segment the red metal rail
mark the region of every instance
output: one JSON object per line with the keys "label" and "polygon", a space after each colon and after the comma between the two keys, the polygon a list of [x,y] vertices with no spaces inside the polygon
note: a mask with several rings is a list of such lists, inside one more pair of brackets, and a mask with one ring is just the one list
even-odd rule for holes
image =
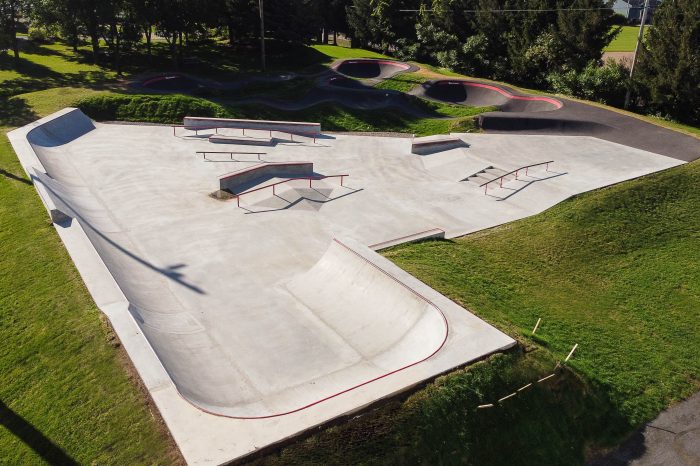
{"label": "red metal rail", "polygon": [[[275,130],[271,130],[248,128],[249,130],[262,131],[269,131],[269,137],[272,138],[273,136],[273,132],[278,133],[285,135],[289,135],[292,142],[294,142],[294,135],[296,135],[313,139],[314,145],[319,135],[312,133],[297,132],[293,133],[284,131]],[[214,130],[215,134],[219,134],[218,131],[220,129],[239,129],[242,131],[242,135],[245,135],[246,128],[220,127],[202,127],[196,128],[188,126],[182,125],[172,125],[173,132],[173,136],[177,135],[176,134],[176,128],[182,128],[193,131],[198,135],[198,131],[203,130]]]}
{"label": "red metal rail", "polygon": [[237,202],[237,206],[240,207],[240,198],[244,195],[254,192],[269,188],[272,188],[273,195],[276,195],[275,188],[278,185],[297,180],[309,180],[309,188],[313,187],[312,186],[312,181],[317,180],[322,180],[330,178],[340,178],[340,186],[343,186],[344,177],[348,177],[350,175],[344,174],[340,175],[334,175],[311,177],[303,177],[291,178],[278,182],[260,187],[249,190],[241,193],[235,194]]}
{"label": "red metal rail", "polygon": [[502,187],[504,177],[515,174],[515,179],[518,180],[518,173],[523,170],[525,170],[525,174],[527,177],[529,168],[542,165],[546,165],[546,171],[548,171],[548,166],[550,163],[554,163],[554,161],[546,161],[548,162],[543,162],[521,167],[504,174],[494,179],[481,184],[480,187],[485,187],[485,194],[487,193],[488,185],[494,182],[499,181],[499,186]]}

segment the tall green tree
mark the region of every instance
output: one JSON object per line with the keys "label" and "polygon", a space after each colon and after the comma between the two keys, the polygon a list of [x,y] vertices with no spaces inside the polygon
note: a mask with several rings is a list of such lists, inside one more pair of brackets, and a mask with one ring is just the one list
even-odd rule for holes
{"label": "tall green tree", "polygon": [[665,0],[654,13],[653,26],[650,28],[639,57],[638,79],[652,109],[661,112],[681,121],[692,123],[700,123],[700,0]]}
{"label": "tall green tree", "polygon": [[15,61],[19,61],[19,44],[17,36],[18,23],[22,17],[28,14],[30,3],[28,0],[0,0],[0,50],[5,49],[12,49]]}

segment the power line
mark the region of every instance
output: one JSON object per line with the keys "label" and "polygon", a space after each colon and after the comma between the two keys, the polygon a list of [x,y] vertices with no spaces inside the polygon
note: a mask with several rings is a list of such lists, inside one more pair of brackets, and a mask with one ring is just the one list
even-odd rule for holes
{"label": "power line", "polygon": [[[542,9],[477,9],[459,10],[460,12],[471,13],[479,13],[484,12],[495,13],[518,12],[547,12],[570,11],[591,11],[612,10],[612,7],[600,7],[596,8],[564,8]],[[442,10],[428,9],[423,10],[419,9],[400,9],[399,12],[429,12],[440,11]],[[629,9],[643,9],[643,7],[632,7]]]}

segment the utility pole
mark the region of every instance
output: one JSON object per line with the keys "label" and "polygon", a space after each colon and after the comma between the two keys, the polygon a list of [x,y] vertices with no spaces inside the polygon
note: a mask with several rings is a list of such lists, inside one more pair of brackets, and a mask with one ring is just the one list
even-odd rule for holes
{"label": "utility pole", "polygon": [[264,16],[264,9],[263,0],[259,0],[260,27],[261,45],[261,65],[263,72],[266,68],[265,45],[265,39]]}
{"label": "utility pole", "polygon": [[626,109],[629,107],[631,95],[631,81],[633,77],[635,67],[641,43],[643,39],[644,29],[647,18],[647,12],[648,14],[650,0],[645,0],[642,14],[640,27],[632,63],[630,71],[630,84],[628,87],[625,98],[624,108]]}

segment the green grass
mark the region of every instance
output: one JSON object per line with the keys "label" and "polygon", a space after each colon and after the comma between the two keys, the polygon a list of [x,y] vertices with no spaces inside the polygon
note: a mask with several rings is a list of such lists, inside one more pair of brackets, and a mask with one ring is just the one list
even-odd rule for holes
{"label": "green grass", "polygon": [[[262,464],[331,464],[335,463],[521,465],[541,464],[562,465],[584,464],[591,454],[615,443],[670,404],[700,388],[700,218],[699,204],[700,163],[695,163],[579,196],[539,215],[452,241],[430,241],[400,246],[384,251],[384,255],[429,285],[522,341],[527,352],[511,351],[443,377],[403,401],[393,401],[343,425],[333,427],[258,461]],[[546,374],[564,358],[575,342],[580,346],[566,366],[575,372],[564,371],[549,385],[538,384],[492,409],[477,410],[476,405],[491,403]],[[535,338],[529,333],[539,317],[544,319]]]}
{"label": "green grass", "polygon": [[458,131],[468,132],[476,130],[473,120],[473,116],[486,110],[491,110],[491,107],[479,108],[461,107],[435,103],[415,98],[408,100],[418,109],[434,116],[430,118],[416,116],[396,108],[376,110],[360,110],[327,103],[296,111],[285,111],[259,105],[225,105],[201,98],[178,95],[141,95],[106,93],[90,96],[75,103],[79,107],[88,115],[97,120],[141,121],[167,123],[179,123],[185,115],[211,116],[233,118],[266,119],[319,122],[326,131],[398,132],[411,133],[423,136]]}
{"label": "green grass", "polygon": [[403,92],[408,92],[416,86],[425,82],[425,78],[418,73],[401,73],[384,80],[377,84],[374,88],[393,90]]}
{"label": "green grass", "polygon": [[0,54],[0,95],[5,97],[54,87],[73,86],[102,87],[116,78],[116,73],[107,69],[89,63],[85,56],[81,53],[74,53],[70,47],[60,43],[44,45],[37,45],[27,41],[22,47],[19,65],[15,65],[13,58],[7,54]]}
{"label": "green grass", "polygon": [[700,163],[693,164],[582,196],[561,204],[538,216],[451,242],[437,242],[399,247],[387,252],[387,256],[409,271],[501,328],[512,332],[528,332],[539,317],[543,318],[545,333],[540,342],[557,354],[562,354],[576,342],[581,346],[573,366],[588,379],[604,387],[619,412],[633,424],[638,424],[652,417],[671,402],[697,389],[700,381],[700,285],[700,192],[695,188],[700,182]]}
{"label": "green grass", "polygon": [[[617,36],[604,50],[606,52],[633,52],[635,49],[639,32],[639,26],[623,26],[620,32]],[[645,37],[648,31],[648,27],[645,27]]]}
{"label": "green grass", "polygon": [[[94,305],[33,188],[28,182],[5,136],[6,128],[0,128],[0,268],[0,336],[2,343],[0,351],[0,456],[4,464],[61,464],[66,455],[81,464],[170,464],[179,460],[166,434],[153,419],[155,408],[146,405],[145,398],[125,371],[127,362],[104,318]],[[29,438],[32,447],[22,438]]]}
{"label": "green grass", "polygon": [[353,48],[329,45],[313,45],[310,47],[326,56],[330,60],[353,58],[391,58],[387,56],[373,51],[356,48]]}

